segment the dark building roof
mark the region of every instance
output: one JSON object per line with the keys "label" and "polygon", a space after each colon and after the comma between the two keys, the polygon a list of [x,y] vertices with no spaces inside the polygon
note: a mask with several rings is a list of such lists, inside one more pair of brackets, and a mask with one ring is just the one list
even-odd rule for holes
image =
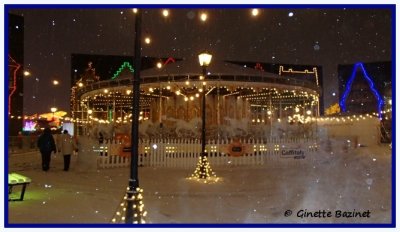
{"label": "dark building roof", "polygon": [[[104,55],[90,54],[71,54],[71,85],[74,85],[81,77],[84,73],[88,66],[88,62],[92,62],[92,65],[95,70],[95,75],[99,77],[99,80],[107,80],[111,79],[124,63],[124,62],[128,62],[132,67],[134,57],[130,56]],[[165,62],[168,60],[171,60],[171,58],[146,57],[142,57],[142,65],[141,70],[144,70],[155,67],[158,61]],[[177,58],[173,58],[174,61],[178,61],[182,59]]]}
{"label": "dark building roof", "polygon": [[[197,59],[186,60],[184,59],[181,61],[169,64],[162,68],[161,69],[155,68],[142,71],[141,76],[143,78],[154,76],[164,76],[168,75],[172,76],[179,75],[179,76],[186,75],[192,76],[197,75],[201,75],[202,70]],[[254,76],[258,76],[279,77],[279,75],[254,69],[246,68],[242,66],[233,64],[218,60],[213,60],[207,68],[207,72],[211,75],[233,75]]]}

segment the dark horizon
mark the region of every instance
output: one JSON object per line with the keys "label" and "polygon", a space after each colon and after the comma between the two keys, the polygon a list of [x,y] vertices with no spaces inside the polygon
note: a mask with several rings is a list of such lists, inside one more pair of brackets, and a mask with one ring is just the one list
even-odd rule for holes
{"label": "dark horizon", "polygon": [[[250,61],[266,63],[311,64],[322,66],[324,79],[324,96],[325,108],[338,101],[337,64],[350,64],[358,62],[375,62],[391,60],[392,54],[392,9],[388,4],[385,9],[381,6],[373,8],[334,5],[338,8],[291,8],[289,4],[287,9],[279,8],[260,8],[260,14],[256,17],[252,17],[249,9],[171,9],[169,18],[163,18],[159,9],[145,9],[143,17],[143,36],[151,35],[152,41],[150,45],[143,43],[143,56],[164,57],[179,57],[189,59],[197,59],[197,53],[205,49],[221,60]],[[76,9],[17,9],[13,8],[8,12],[24,16],[25,22],[25,69],[32,71],[32,77],[25,79],[24,96],[24,113],[28,114],[48,112],[51,106],[56,105],[61,110],[69,111],[69,106],[71,54],[78,53],[106,55],[133,56],[134,18],[131,9]],[[198,13],[203,10],[209,13],[208,22],[201,22],[198,18]],[[52,86],[52,79],[59,79],[60,86]]]}

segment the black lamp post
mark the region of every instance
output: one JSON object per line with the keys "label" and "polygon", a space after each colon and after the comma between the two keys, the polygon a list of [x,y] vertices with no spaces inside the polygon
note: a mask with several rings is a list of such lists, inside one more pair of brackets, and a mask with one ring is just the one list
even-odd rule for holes
{"label": "black lamp post", "polygon": [[138,134],[139,126],[139,118],[140,110],[139,106],[140,94],[140,81],[141,59],[141,11],[134,9],[135,15],[135,43],[134,60],[134,64],[135,72],[134,70],[133,89],[132,121],[131,136],[131,154],[130,173],[129,184],[125,198],[126,202],[125,221],[126,224],[140,223],[144,223],[143,219],[145,212],[143,209],[144,208],[142,200],[142,191],[139,187],[138,168],[138,160],[139,132]]}
{"label": "black lamp post", "polygon": [[200,179],[206,179],[211,176],[209,175],[213,172],[212,171],[209,164],[207,160],[207,155],[205,147],[206,147],[206,96],[205,87],[206,85],[205,78],[207,74],[207,68],[209,65],[211,61],[212,57],[212,55],[206,52],[204,52],[198,55],[200,65],[202,68],[202,75],[199,80],[203,80],[202,103],[202,117],[201,140],[201,148],[200,159],[195,171],[195,172],[192,176],[192,177]]}
{"label": "black lamp post", "polygon": [[131,152],[130,173],[129,182],[126,193],[112,220],[113,223],[140,224],[146,223],[144,219],[147,213],[144,209],[143,198],[143,190],[139,186],[138,170],[139,144],[139,120],[140,110],[139,106],[140,94],[140,85],[141,55],[141,12],[136,8],[132,10],[135,14],[135,40],[134,63],[133,91],[132,116],[131,139]]}

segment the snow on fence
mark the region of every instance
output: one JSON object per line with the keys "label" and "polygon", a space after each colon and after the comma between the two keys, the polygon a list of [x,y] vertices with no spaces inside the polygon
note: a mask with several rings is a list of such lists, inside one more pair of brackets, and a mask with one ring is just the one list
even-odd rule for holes
{"label": "snow on fence", "polygon": [[[206,147],[208,154],[208,159],[213,168],[215,166],[234,165],[261,165],[267,162],[284,162],[288,164],[299,164],[304,163],[308,156],[317,151],[317,141],[314,139],[280,139],[272,138],[265,141],[261,140],[246,140],[239,143],[242,151],[239,156],[231,156],[232,146],[235,146],[232,140],[212,141],[208,141]],[[139,158],[138,162],[139,166],[158,167],[195,168],[201,149],[201,144],[199,140],[181,139],[161,139],[159,140],[149,140],[141,141],[139,145]],[[99,168],[104,168],[127,167],[130,165],[130,158],[121,153],[123,146],[121,142],[117,141],[113,141],[103,144],[103,151],[99,150],[98,162],[97,163]],[[129,154],[129,150],[124,154]]]}

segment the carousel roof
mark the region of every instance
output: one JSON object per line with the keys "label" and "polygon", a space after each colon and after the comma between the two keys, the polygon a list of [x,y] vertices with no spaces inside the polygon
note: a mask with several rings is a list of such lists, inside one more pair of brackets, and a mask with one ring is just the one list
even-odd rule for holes
{"label": "carousel roof", "polygon": [[[184,59],[181,61],[171,63],[167,65],[162,68],[156,68],[145,70],[140,73],[142,78],[158,76],[186,76],[201,75],[202,70],[197,59],[192,59],[188,60]],[[272,73],[266,72],[259,70],[248,68],[238,65],[233,64],[218,60],[213,60],[207,68],[207,71],[212,75],[227,75],[254,76],[258,76],[279,77],[279,75]]]}

